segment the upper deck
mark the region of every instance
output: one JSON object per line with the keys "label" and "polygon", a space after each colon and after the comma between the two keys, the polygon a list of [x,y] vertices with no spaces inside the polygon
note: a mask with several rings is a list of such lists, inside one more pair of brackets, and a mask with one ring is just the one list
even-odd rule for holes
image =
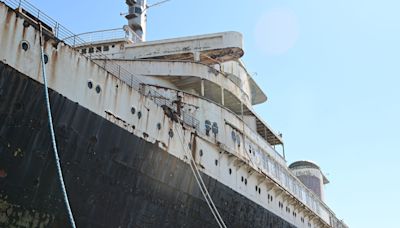
{"label": "upper deck", "polygon": [[[237,32],[218,33],[146,42],[134,42],[123,39],[116,42],[115,38],[103,40],[95,40],[75,46],[80,52],[99,62],[104,62],[104,58],[111,60],[122,66],[129,71],[136,72],[145,84],[162,86],[168,88],[181,90],[194,95],[202,97],[225,107],[239,116],[255,131],[272,145],[283,144],[281,136],[270,128],[253,110],[252,106],[266,101],[267,97],[247,71],[240,59],[243,55],[242,45],[243,41],[242,35]],[[91,37],[105,37],[94,32]]]}
{"label": "upper deck", "polygon": [[[154,83],[152,84],[164,83],[165,87],[174,90],[184,90],[201,98],[204,102],[209,101],[222,107],[233,112],[236,116],[241,118],[238,122],[237,126],[245,122],[244,131],[239,132],[242,129],[234,129],[243,135],[249,135],[253,132],[249,130],[255,130],[271,145],[282,144],[281,137],[273,132],[266,123],[259,118],[251,109],[253,102],[253,96],[250,89],[251,85],[250,78],[239,58],[233,58],[234,54],[227,52],[231,59],[227,59],[218,63],[207,62],[206,58],[198,61],[189,59],[163,59],[159,56],[154,58],[126,59],[112,59],[120,53],[136,45],[140,46],[140,44],[133,44],[124,40],[106,40],[102,42],[83,43],[71,45],[82,52],[86,49],[85,55],[102,67],[122,80],[132,87],[137,86],[132,82],[123,77],[125,72],[119,72],[119,70],[127,69],[128,73],[133,72],[146,84]],[[208,111],[210,105],[208,105],[201,111]],[[168,56],[178,56],[181,54],[176,53]],[[212,48],[203,52],[213,52]],[[251,140],[258,141],[256,136]],[[108,52],[104,47],[109,46]],[[229,125],[232,123],[228,122],[225,124]],[[246,76],[249,81],[246,83]],[[78,40],[78,36],[73,39]],[[80,56],[77,52],[73,53]],[[131,76],[129,80],[133,80]],[[262,143],[267,144],[263,140]]]}

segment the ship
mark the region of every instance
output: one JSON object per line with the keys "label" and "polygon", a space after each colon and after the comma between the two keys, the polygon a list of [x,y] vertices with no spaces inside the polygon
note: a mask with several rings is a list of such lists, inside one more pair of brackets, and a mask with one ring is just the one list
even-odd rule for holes
{"label": "ship", "polygon": [[254,111],[253,106],[265,102],[268,98],[248,72],[241,58],[244,54],[242,34],[235,32],[225,32],[153,41],[146,41],[147,0],[125,0],[129,11],[126,15],[127,23],[123,28],[75,34],[25,0],[0,0],[0,227],[94,227],[98,228],[129,227],[270,227],[345,228],[349,227],[325,204],[323,188],[329,181],[315,162],[304,160],[287,165],[282,135],[276,132]]}

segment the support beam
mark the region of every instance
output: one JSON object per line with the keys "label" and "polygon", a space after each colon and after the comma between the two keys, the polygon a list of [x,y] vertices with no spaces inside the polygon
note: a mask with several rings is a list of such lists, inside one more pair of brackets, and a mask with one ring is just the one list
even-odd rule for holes
{"label": "support beam", "polygon": [[225,104],[224,99],[225,101],[224,96],[224,89],[225,88],[221,87],[221,103],[224,107]]}
{"label": "support beam", "polygon": [[274,192],[276,192],[276,197],[279,197],[283,192],[283,190],[279,189],[278,189]]}
{"label": "support beam", "polygon": [[267,178],[263,176],[259,177],[257,181],[257,185],[259,185],[267,181]]}
{"label": "support beam", "polygon": [[275,188],[275,184],[270,182],[267,182],[266,184],[267,188],[267,192],[268,192],[274,189]]}
{"label": "support beam", "polygon": [[201,96],[203,96],[204,98],[205,94],[204,80],[203,78],[201,81]]}

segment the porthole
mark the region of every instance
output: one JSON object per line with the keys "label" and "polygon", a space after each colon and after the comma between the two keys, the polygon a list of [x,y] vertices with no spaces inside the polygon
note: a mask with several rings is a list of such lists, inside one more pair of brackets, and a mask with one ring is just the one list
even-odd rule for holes
{"label": "porthole", "polygon": [[244,181],[244,177],[242,175],[241,179],[242,183]]}
{"label": "porthole", "polygon": [[258,191],[258,186],[255,186],[255,190]]}
{"label": "porthole", "polygon": [[92,89],[93,87],[93,82],[92,81],[88,81],[87,85],[89,89]]}
{"label": "porthole", "polygon": [[46,54],[43,55],[44,63],[47,64],[49,60],[49,58],[47,54]]}
{"label": "porthole", "polygon": [[25,51],[27,51],[30,47],[29,43],[26,41],[22,41],[21,44],[21,48]]}
{"label": "porthole", "polygon": [[217,167],[218,164],[218,160],[215,160],[215,164]]}
{"label": "porthole", "polygon": [[170,129],[168,133],[170,138],[172,138],[174,134],[172,129]]}
{"label": "porthole", "polygon": [[203,156],[203,150],[200,150],[199,152],[200,156]]}
{"label": "porthole", "polygon": [[258,193],[261,194],[261,188],[258,188]]}
{"label": "porthole", "polygon": [[214,135],[218,134],[218,126],[216,122],[215,121],[212,125],[212,132]]}
{"label": "porthole", "polygon": [[137,113],[139,120],[142,116],[142,115],[141,111],[137,111],[139,112]]}
{"label": "porthole", "polygon": [[230,167],[229,169],[229,173],[231,176],[232,172],[232,169]]}
{"label": "porthole", "polygon": [[246,186],[247,184],[247,180],[246,178],[244,182],[245,184]]}
{"label": "porthole", "polygon": [[157,123],[157,129],[160,130],[161,128],[161,123]]}
{"label": "porthole", "polygon": [[193,148],[192,147],[191,143],[188,143],[188,144],[189,149]]}
{"label": "porthole", "polygon": [[98,84],[95,89],[97,93],[100,93],[101,92],[101,88]]}
{"label": "porthole", "polygon": [[131,107],[131,113],[134,114],[135,114],[136,110],[134,107]]}
{"label": "porthole", "polygon": [[231,134],[232,139],[235,143],[236,141],[236,135],[234,131],[232,131]]}

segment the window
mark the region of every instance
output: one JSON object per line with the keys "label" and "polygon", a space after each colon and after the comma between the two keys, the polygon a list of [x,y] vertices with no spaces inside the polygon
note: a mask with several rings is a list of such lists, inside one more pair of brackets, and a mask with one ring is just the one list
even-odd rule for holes
{"label": "window", "polygon": [[87,49],[85,48],[86,49],[82,49],[81,52],[82,54],[86,54],[87,53]]}
{"label": "window", "polygon": [[109,51],[109,46],[103,46],[103,51]]}
{"label": "window", "polygon": [[139,7],[135,7],[135,13],[138,14],[142,14],[142,9]]}

